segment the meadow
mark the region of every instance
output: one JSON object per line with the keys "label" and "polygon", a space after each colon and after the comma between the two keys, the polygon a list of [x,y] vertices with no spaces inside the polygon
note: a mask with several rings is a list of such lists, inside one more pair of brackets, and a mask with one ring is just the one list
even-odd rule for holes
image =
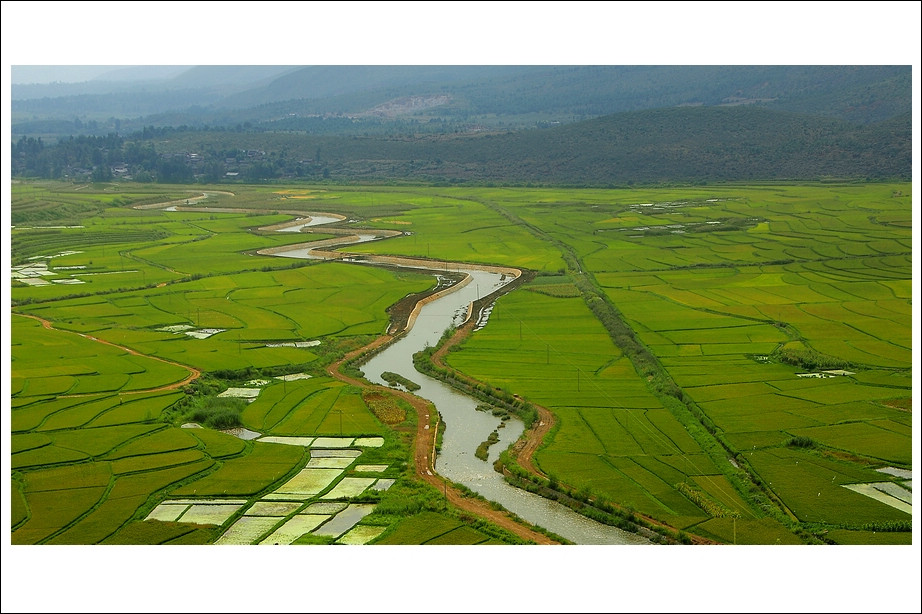
{"label": "meadow", "polygon": [[[531,188],[234,186],[235,194],[213,192],[193,205],[225,210],[175,211],[130,206],[187,200],[203,193],[194,186],[75,185],[51,182],[13,184],[11,389],[12,543],[208,543],[220,540],[222,528],[147,518],[164,500],[243,500],[220,527],[249,516],[248,508],[309,468],[314,448],[243,439],[209,429],[181,428],[191,401],[237,386],[257,390],[239,415],[240,425],[267,437],[382,437],[383,446],[363,449],[358,464],[383,463],[396,484],[385,491],[369,491],[374,478],[347,465],[320,490],[377,506],[356,525],[367,528],[347,540],[398,543],[514,543],[504,532],[463,522],[406,470],[415,413],[326,376],[324,366],[386,331],[390,305],[436,285],[431,275],[337,262],[303,261],[259,255],[256,250],[326,238],[322,233],[272,233],[258,229],[316,211],[345,215],[350,228],[397,229],[404,236],[350,247],[350,251],[519,267],[536,272],[533,280],[497,300],[488,323],[448,356],[450,367],[551,410],[559,422],[534,459],[557,486],[717,541],[745,543],[874,543],[873,528],[887,527],[892,543],[910,543],[910,514],[845,486],[889,482],[901,489],[903,479],[877,469],[912,470],[911,206],[908,184],[721,185],[712,187],[604,190]],[[265,539],[272,530],[314,523],[306,508],[256,524]],[[333,543],[322,531],[293,543]],[[203,373],[195,382],[181,384],[194,369]],[[49,321],[50,330],[25,314]]]}

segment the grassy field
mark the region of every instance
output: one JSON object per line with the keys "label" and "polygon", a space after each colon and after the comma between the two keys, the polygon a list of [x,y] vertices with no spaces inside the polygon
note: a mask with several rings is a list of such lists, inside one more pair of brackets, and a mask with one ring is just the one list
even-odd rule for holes
{"label": "grassy field", "polygon": [[[383,543],[512,543],[510,536],[458,519],[435,495],[405,476],[415,415],[391,400],[369,397],[324,375],[328,362],[384,333],[388,308],[405,296],[434,287],[431,276],[344,263],[294,260],[257,255],[255,250],[325,238],[325,234],[260,232],[259,228],[318,211],[345,215],[351,228],[387,228],[404,235],[358,246],[352,251],[521,267],[537,272],[532,282],[498,300],[487,325],[448,357],[452,368],[552,410],[560,423],[535,456],[555,485],[718,541],[744,543],[879,543],[874,527],[888,527],[888,543],[910,543],[910,514],[840,485],[888,482],[901,489],[899,478],[875,469],[912,469],[911,380],[912,254],[911,207],[908,184],[728,185],[674,189],[594,190],[430,187],[338,187],[234,186],[234,195],[186,186],[90,185],[24,181],[13,185],[11,391],[12,539],[14,543],[211,543],[224,529],[143,519],[162,501],[173,498],[238,498],[252,504],[306,467],[310,456],[302,447],[245,441],[210,429],[179,429],[195,406],[231,387],[249,388],[257,395],[235,418],[246,428],[278,437],[383,437],[384,446],[363,451],[362,462],[382,462],[398,481],[389,491],[365,496],[379,507],[359,525]],[[168,201],[202,211],[172,211],[130,207]],[[177,388],[192,368],[204,372],[196,383]],[[299,373],[310,378],[279,380],[276,376]],[[50,320],[51,330],[23,314]]]}

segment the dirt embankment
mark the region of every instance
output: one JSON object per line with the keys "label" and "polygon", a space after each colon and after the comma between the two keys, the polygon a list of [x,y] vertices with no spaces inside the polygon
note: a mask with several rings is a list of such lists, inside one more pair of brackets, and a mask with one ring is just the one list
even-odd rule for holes
{"label": "dirt embankment", "polygon": [[[552,412],[545,407],[532,403],[538,414],[537,420],[529,427],[512,447],[511,451],[519,465],[531,473],[547,479],[548,476],[535,465],[533,457],[538,448],[555,424],[556,420]],[[469,320],[466,324],[458,329],[453,336],[444,343],[433,353],[431,360],[437,367],[451,369],[445,362],[445,358],[452,348],[459,344],[470,335],[475,325],[475,321]],[[469,383],[474,387],[478,383],[455,370],[456,378]]]}

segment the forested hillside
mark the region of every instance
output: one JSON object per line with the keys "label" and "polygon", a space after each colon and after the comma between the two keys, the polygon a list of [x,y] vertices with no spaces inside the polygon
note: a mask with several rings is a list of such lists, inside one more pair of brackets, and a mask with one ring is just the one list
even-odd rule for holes
{"label": "forested hillside", "polygon": [[48,146],[40,138],[22,137],[13,145],[12,172],[21,176],[107,180],[121,178],[153,182],[226,182],[279,180],[489,182],[513,184],[560,184],[597,186],[671,182],[694,183],[737,180],[813,180],[831,177],[859,180],[910,179],[912,170],[911,115],[907,113],[879,123],[863,125],[834,119],[742,106],[724,107],[682,107],[621,113],[570,124],[528,130],[451,134],[425,133],[388,135],[349,133],[341,136],[239,129],[148,128],[128,136],[72,137]]}

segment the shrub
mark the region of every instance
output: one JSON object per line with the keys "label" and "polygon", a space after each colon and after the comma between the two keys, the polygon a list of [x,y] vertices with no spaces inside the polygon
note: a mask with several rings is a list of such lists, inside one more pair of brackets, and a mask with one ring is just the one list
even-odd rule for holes
{"label": "shrub", "polygon": [[805,436],[795,436],[786,444],[790,447],[796,447],[808,449],[812,449],[817,447],[816,442],[810,438]]}
{"label": "shrub", "polygon": [[204,397],[195,400],[190,409],[185,415],[185,419],[193,421],[213,429],[224,429],[242,426],[241,415],[243,409],[248,405],[244,399],[232,398]]}

